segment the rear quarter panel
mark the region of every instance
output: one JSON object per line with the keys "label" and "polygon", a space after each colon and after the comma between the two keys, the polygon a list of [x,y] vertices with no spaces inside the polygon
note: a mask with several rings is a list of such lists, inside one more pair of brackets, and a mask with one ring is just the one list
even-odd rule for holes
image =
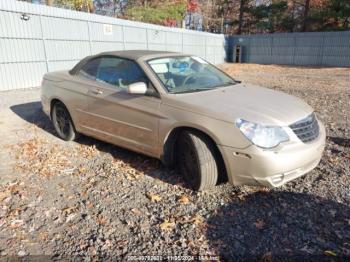
{"label": "rear quarter panel", "polygon": [[49,73],[45,75],[42,83],[41,96],[43,107],[45,113],[50,116],[51,106],[52,101],[57,100],[61,101],[67,108],[71,116],[76,128],[79,133],[82,125],[88,121],[88,117],[85,113],[87,106],[87,95],[88,87],[79,81],[79,79],[75,76],[70,75],[67,71],[60,71],[58,72]]}

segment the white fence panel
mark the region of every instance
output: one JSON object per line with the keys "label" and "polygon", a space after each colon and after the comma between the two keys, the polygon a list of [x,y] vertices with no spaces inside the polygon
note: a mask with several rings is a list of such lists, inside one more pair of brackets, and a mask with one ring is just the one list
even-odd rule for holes
{"label": "white fence panel", "polygon": [[39,86],[43,75],[47,72],[58,70],[67,70],[71,68],[81,59],[86,56],[106,51],[143,49],[182,52],[200,56],[213,63],[223,63],[225,55],[224,44],[224,36],[220,35],[167,27],[124,20],[41,5],[37,5],[13,0],[0,0],[0,90],[7,90]]}

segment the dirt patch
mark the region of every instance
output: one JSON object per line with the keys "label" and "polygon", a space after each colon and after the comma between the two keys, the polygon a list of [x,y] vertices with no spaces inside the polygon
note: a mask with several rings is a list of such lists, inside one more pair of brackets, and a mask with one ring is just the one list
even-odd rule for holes
{"label": "dirt patch", "polygon": [[288,89],[303,89],[307,90],[311,89],[322,90],[323,92],[332,91],[344,91],[348,92],[350,85],[350,68],[321,68],[299,67],[293,67],[274,65],[241,64],[224,64],[219,67],[234,77],[245,82],[261,85],[267,87],[280,87]]}
{"label": "dirt patch", "polygon": [[241,259],[277,259],[289,256],[294,259],[321,256],[350,256],[350,113],[350,69],[334,68],[330,69],[255,65],[234,65],[226,64],[221,67],[237,79],[287,92],[305,100],[313,107],[326,126],[328,135],[326,151],[320,165],[310,173],[280,188],[272,190],[249,187],[236,187],[226,184],[204,193],[196,193],[186,188],[181,177],[175,171],[166,169],[156,160],[86,137],[67,143],[56,137],[49,119],[43,114],[39,100],[39,89],[1,93],[0,122],[1,142],[0,165],[0,255],[47,255],[56,258],[65,258],[73,256],[97,256],[126,258],[132,255],[202,255],[227,261]]}

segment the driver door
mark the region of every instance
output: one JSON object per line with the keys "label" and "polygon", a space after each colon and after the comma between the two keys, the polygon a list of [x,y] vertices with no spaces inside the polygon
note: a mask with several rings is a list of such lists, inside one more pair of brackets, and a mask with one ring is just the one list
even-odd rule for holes
{"label": "driver door", "polygon": [[94,136],[100,139],[134,150],[153,156],[157,156],[158,131],[160,99],[156,97],[141,95],[129,94],[127,91],[127,85],[138,82],[145,82],[150,86],[149,80],[143,71],[136,62],[126,59],[107,56],[109,57],[102,57],[97,71],[95,83],[89,88],[88,95],[88,111],[90,118],[88,126],[89,132]]}

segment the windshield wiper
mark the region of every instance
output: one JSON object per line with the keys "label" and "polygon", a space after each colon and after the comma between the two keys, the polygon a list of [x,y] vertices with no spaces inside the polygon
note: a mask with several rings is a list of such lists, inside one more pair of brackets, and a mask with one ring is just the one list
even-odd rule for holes
{"label": "windshield wiper", "polygon": [[223,87],[231,85],[234,85],[240,83],[239,81],[231,82],[232,81],[228,82],[221,83],[217,85],[212,86],[212,88]]}
{"label": "windshield wiper", "polygon": [[169,93],[176,94],[188,93],[197,92],[209,90],[211,90],[214,88],[210,87],[212,88],[198,88],[192,89],[181,91],[176,91],[178,92],[174,91],[173,91]]}
{"label": "windshield wiper", "polygon": [[231,85],[233,85],[241,83],[241,81],[231,81],[227,82],[221,83],[220,84],[205,88],[197,88],[181,91],[174,91],[168,92],[174,94],[189,93],[194,92],[198,92],[202,91],[215,89],[219,87],[223,87]]}

